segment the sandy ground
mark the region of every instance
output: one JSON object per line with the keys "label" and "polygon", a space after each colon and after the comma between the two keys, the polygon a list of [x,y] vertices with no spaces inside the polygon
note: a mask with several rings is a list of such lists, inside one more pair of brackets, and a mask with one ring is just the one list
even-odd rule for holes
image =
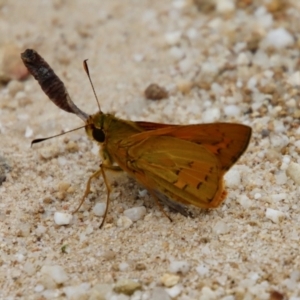
{"label": "sandy ground", "polygon": [[[74,102],[88,114],[97,112],[97,105],[86,75],[82,68],[82,61],[88,57],[91,75],[104,112],[112,112],[125,119],[184,124],[222,121],[242,123],[253,127],[253,135],[248,150],[226,176],[228,195],[226,201],[216,210],[195,210],[195,218],[187,218],[177,213],[168,212],[175,222],[170,223],[143,188],[125,175],[113,178],[113,194],[107,222],[102,230],[97,229],[101,221],[92,211],[96,203],[105,201],[106,193],[102,178],[93,183],[92,192],[80,211],[67,226],[57,226],[54,221],[54,212],[71,212],[81,199],[87,180],[100,163],[97,146],[88,139],[83,129],[55,139],[30,147],[32,139],[56,134],[82,125],[81,119],[60,110],[50,102],[32,77],[22,82],[14,80],[0,88],[0,137],[1,172],[7,175],[0,188],[0,299],[227,299],[300,299],[299,214],[299,155],[300,149],[299,110],[299,26],[300,12],[299,1],[220,0],[215,7],[210,1],[129,1],[57,1],[0,1],[0,44],[2,53],[13,47],[36,49],[49,62],[65,83]],[[169,98],[161,101],[147,101],[142,93],[150,83],[158,83],[169,91]],[[128,208],[146,207],[146,215],[134,222],[123,215]],[[279,28],[278,37],[271,36]]]}

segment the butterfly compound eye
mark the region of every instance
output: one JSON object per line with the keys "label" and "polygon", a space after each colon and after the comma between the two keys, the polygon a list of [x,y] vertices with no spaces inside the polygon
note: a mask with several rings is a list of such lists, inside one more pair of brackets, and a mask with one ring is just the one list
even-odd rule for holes
{"label": "butterfly compound eye", "polygon": [[102,129],[94,128],[93,127],[92,134],[93,138],[97,141],[101,143],[103,143],[105,140],[105,135]]}

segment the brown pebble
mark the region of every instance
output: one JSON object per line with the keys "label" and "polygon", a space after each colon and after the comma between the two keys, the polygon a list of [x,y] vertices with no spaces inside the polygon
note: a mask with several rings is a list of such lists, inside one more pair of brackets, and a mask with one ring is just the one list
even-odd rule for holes
{"label": "brown pebble", "polygon": [[11,171],[12,168],[11,167],[5,157],[1,156],[0,157],[0,186],[6,179],[6,173],[10,171]]}
{"label": "brown pebble", "polygon": [[78,143],[76,143],[73,141],[69,141],[66,146],[66,148],[68,151],[73,153],[74,152],[78,152],[79,148],[77,144]]}
{"label": "brown pebble", "polygon": [[271,1],[266,1],[265,5],[267,9],[270,13],[274,13],[276,12],[283,11],[285,9],[287,2],[286,0],[269,0]]}
{"label": "brown pebble", "polygon": [[0,165],[0,186],[6,179],[6,172],[4,167]]}
{"label": "brown pebble", "polygon": [[60,182],[58,185],[58,190],[61,192],[65,192],[69,189],[70,185],[68,182]]}
{"label": "brown pebble", "polygon": [[105,252],[104,252],[102,256],[103,259],[108,260],[112,260],[116,257],[116,253],[114,251],[110,250],[109,250]]}
{"label": "brown pebble", "polygon": [[177,89],[183,94],[188,94],[193,86],[192,82],[191,81],[183,80],[179,80],[181,81],[177,82]]}
{"label": "brown pebble", "polygon": [[3,45],[0,49],[0,81],[4,82],[8,82],[12,79],[18,80],[25,79],[29,74],[28,70],[27,69],[24,65],[20,57],[21,50],[20,49],[17,45],[13,44],[5,44],[7,45]]}
{"label": "brown pebble", "polygon": [[146,265],[143,263],[138,263],[135,265],[135,269],[138,271],[146,270]]}
{"label": "brown pebble", "polygon": [[63,201],[66,197],[66,192],[60,191],[56,193],[56,198],[61,201]]}
{"label": "brown pebble", "polygon": [[46,197],[43,199],[43,203],[46,204],[51,204],[53,201],[54,200],[50,197]]}
{"label": "brown pebble", "polygon": [[131,295],[137,290],[142,288],[140,287],[142,287],[140,283],[130,279],[121,279],[115,284],[114,289],[115,292],[125,294],[130,296]]}
{"label": "brown pebble", "polygon": [[159,100],[163,99],[168,98],[168,93],[166,89],[154,83],[152,84],[150,84],[146,89],[144,93],[146,98],[152,100]]}
{"label": "brown pebble", "polygon": [[271,291],[270,295],[269,300],[283,300],[285,297],[283,294],[277,291]]}
{"label": "brown pebble", "polygon": [[209,13],[215,10],[215,2],[210,0],[193,0],[194,5],[195,5],[200,12],[205,13]]}

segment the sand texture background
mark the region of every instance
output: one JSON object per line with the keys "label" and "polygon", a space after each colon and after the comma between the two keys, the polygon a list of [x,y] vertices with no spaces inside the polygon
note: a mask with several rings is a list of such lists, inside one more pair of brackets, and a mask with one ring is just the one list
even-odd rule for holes
{"label": "sand texture background", "polygon": [[[299,203],[300,165],[299,92],[300,2],[273,0],[227,0],[211,1],[197,0],[153,1],[140,0],[74,1],[0,1],[0,80],[11,79],[0,87],[0,180],[5,179],[0,186],[0,299],[112,299],[116,300],[161,299],[221,299],[225,300],[252,299],[300,299],[300,259],[299,252],[300,210]],[[97,229],[102,219],[95,214],[95,205],[106,201],[106,189],[101,178],[93,183],[92,191],[79,213],[74,215],[69,225],[59,226],[54,221],[55,212],[70,213],[78,205],[89,177],[101,163],[97,147],[87,138],[84,129],[29,147],[32,139],[56,134],[83,125],[80,119],[59,109],[49,101],[32,76],[19,80],[25,76],[19,54],[27,48],[36,49],[51,65],[64,82],[74,102],[88,114],[95,113],[98,108],[81,62],[88,57],[90,71],[103,112],[112,112],[124,119],[180,124],[215,122],[236,122],[252,126],[253,134],[248,150],[226,176],[227,198],[219,208],[212,210],[193,210],[195,218],[187,218],[177,213],[167,212],[175,222],[170,223],[143,187],[124,174],[111,178],[113,189],[109,214],[104,229]],[[150,83],[156,83],[168,90],[169,98],[159,101],[146,100],[143,92]],[[128,209],[139,207],[137,222],[125,216]]]}

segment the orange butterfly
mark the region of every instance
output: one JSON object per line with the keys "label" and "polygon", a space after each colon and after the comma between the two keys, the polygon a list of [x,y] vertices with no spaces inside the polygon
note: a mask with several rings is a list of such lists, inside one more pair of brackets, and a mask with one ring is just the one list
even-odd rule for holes
{"label": "orange butterfly", "polygon": [[[99,105],[99,112],[89,116],[78,108],[72,101],[64,85],[51,68],[36,51],[28,49],[20,55],[26,67],[39,83],[46,94],[57,106],[66,111],[75,114],[85,122],[85,128],[89,137],[101,145],[100,155],[103,159],[99,169],[89,178],[85,193],[76,212],[90,191],[91,180],[102,175],[107,189],[107,205],[103,220],[100,227],[104,224],[108,209],[110,190],[105,171],[110,170],[117,171],[124,170],[139,182],[144,185],[154,198],[162,200],[172,207],[184,214],[184,205],[192,205],[202,208],[214,208],[219,206],[226,196],[223,185],[223,176],[234,164],[246,150],[250,140],[252,129],[248,126],[231,123],[221,123],[186,125],[174,125],[145,122],[136,122],[120,119],[111,114],[106,114],[102,112]],[[86,63],[84,61],[84,67],[90,79]]]}

